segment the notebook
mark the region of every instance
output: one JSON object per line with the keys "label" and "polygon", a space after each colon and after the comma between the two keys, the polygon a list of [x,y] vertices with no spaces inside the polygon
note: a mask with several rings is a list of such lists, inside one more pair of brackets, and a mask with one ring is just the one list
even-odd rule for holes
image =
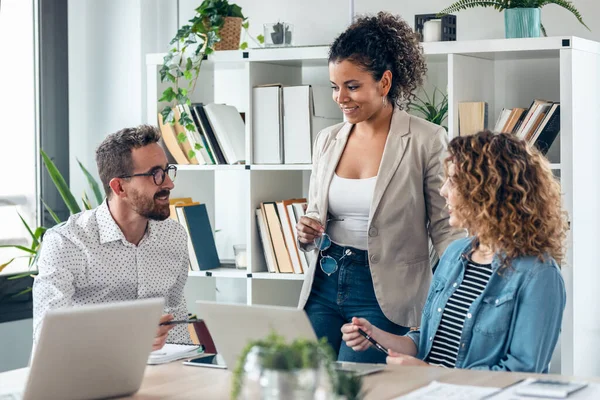
{"label": "notebook", "polygon": [[202,354],[204,350],[202,346],[193,345],[173,344],[166,343],[162,349],[151,352],[148,359],[147,364],[151,365],[162,364],[177,360],[196,357],[198,354]]}
{"label": "notebook", "polygon": [[588,383],[580,382],[561,381],[545,379],[536,379],[519,386],[515,391],[516,394],[524,396],[530,396],[552,398],[567,398],[569,395],[586,387]]}

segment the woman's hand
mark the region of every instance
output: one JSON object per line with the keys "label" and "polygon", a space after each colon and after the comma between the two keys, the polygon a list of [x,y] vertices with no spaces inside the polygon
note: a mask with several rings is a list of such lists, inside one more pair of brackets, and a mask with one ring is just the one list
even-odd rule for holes
{"label": "woman's hand", "polygon": [[429,364],[415,357],[395,352],[388,349],[389,355],[386,359],[386,363],[389,364],[408,366],[429,366]]}
{"label": "woman's hand", "polygon": [[363,336],[358,331],[359,327],[361,329],[371,337],[375,327],[366,319],[353,317],[351,323],[345,324],[341,327],[342,338],[348,347],[352,348],[355,351],[363,351],[369,348],[372,344]]}
{"label": "woman's hand", "polygon": [[301,217],[296,226],[298,237],[299,242],[307,244],[313,243],[315,238],[321,236],[324,231],[323,226],[316,220],[305,216]]}

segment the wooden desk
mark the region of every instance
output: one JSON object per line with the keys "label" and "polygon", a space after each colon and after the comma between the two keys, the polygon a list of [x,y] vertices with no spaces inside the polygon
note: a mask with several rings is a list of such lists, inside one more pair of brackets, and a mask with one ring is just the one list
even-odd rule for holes
{"label": "wooden desk", "polygon": [[[146,400],[169,399],[230,399],[230,387],[231,371],[208,368],[183,366],[179,361],[168,364],[156,366],[147,366],[143,383],[139,391],[129,399]],[[526,377],[542,375],[496,372],[462,370],[452,370],[435,367],[410,367],[388,366],[387,370],[365,377],[364,385],[367,392],[366,400],[381,400],[390,399],[409,392],[425,385],[434,380],[447,383],[466,384],[477,386],[502,387],[508,385]],[[0,373],[0,388],[10,381],[11,386],[17,384],[23,384],[26,376],[26,369]],[[565,380],[570,378],[557,375],[543,375],[552,379]],[[590,382],[600,382],[600,378],[582,378]]]}

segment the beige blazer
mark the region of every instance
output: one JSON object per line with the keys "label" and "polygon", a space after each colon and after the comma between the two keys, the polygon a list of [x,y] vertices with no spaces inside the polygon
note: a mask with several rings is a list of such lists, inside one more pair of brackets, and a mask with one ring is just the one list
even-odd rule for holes
{"label": "beige blazer", "polygon": [[[447,135],[443,128],[395,108],[393,113],[389,132],[375,185],[368,225],[368,249],[370,269],[377,301],[386,317],[397,324],[411,327],[420,325],[421,312],[425,302],[432,275],[429,259],[429,237],[440,256],[452,241],[465,236],[464,231],[453,230],[448,223],[449,216],[445,208],[445,200],[439,193],[443,180],[443,167],[442,160],[446,153]],[[352,127],[351,123],[342,123],[327,128],[320,132],[316,139],[313,154],[313,167],[309,186],[307,216],[319,220],[324,226],[327,218],[329,187]],[[306,272],[298,307],[303,308],[311,292],[316,264],[316,256]]]}

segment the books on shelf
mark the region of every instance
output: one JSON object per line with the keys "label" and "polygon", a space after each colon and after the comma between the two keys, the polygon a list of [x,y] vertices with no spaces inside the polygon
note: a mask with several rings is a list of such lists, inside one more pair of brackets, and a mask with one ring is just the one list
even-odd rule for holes
{"label": "books on shelf", "polygon": [[[166,147],[173,158],[178,164],[186,165],[190,164],[201,165],[230,164],[245,164],[245,127],[243,118],[234,106],[222,104],[211,104],[195,103],[191,105],[177,105],[172,108],[175,118],[173,124],[163,124],[162,115],[158,115],[159,124]],[[190,122],[184,126],[179,122],[183,111],[187,114]]]}
{"label": "books on shelf", "polygon": [[210,223],[206,206],[197,202],[193,202],[191,198],[175,198],[170,200],[170,218],[177,220],[183,226],[187,233],[189,258],[190,263],[189,268],[192,271],[203,271],[218,268],[220,265],[220,260],[218,255],[214,238],[214,232]]}
{"label": "books on shelf", "polygon": [[276,83],[253,87],[253,93],[252,144],[253,164],[310,164],[312,160],[312,148],[314,140],[319,131],[328,126],[335,125],[343,120],[341,110],[331,100],[331,90],[329,86],[315,85],[305,85],[289,86]]}
{"label": "books on shelf", "polygon": [[257,225],[268,271],[273,272],[302,274],[307,270],[311,260],[308,254],[301,251],[297,245],[297,238],[296,225],[300,217],[304,215],[304,208],[307,199],[301,199],[291,199],[273,202],[263,202],[256,210]]}
{"label": "books on shelf", "polygon": [[488,128],[488,104],[485,102],[460,102],[458,105],[459,129],[459,136],[464,136],[473,135]]}
{"label": "books on shelf", "polygon": [[560,103],[538,99],[535,99],[527,109],[521,108],[503,109],[499,116],[494,129],[495,132],[511,133],[526,141],[531,145],[536,146],[545,155],[560,132]]}

